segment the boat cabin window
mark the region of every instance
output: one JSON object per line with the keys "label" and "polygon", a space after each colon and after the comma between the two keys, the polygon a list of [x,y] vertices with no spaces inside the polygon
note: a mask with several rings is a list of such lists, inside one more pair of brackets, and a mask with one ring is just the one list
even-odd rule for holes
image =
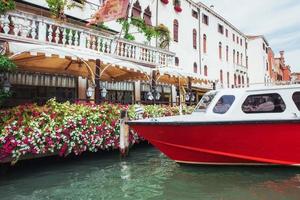
{"label": "boat cabin window", "polygon": [[276,93],[272,93],[268,94],[251,95],[247,97],[242,106],[242,109],[244,113],[252,114],[257,113],[279,113],[283,112],[286,108],[286,106],[280,95]]}
{"label": "boat cabin window", "polygon": [[295,92],[292,97],[294,102],[300,112],[300,92]]}
{"label": "boat cabin window", "polygon": [[235,99],[235,96],[231,95],[225,95],[221,97],[218,101],[213,109],[213,112],[219,114],[225,114],[229,109],[233,103]]}
{"label": "boat cabin window", "polygon": [[205,112],[208,107],[216,95],[218,93],[215,91],[211,91],[206,93],[205,93],[196,107],[194,112]]}

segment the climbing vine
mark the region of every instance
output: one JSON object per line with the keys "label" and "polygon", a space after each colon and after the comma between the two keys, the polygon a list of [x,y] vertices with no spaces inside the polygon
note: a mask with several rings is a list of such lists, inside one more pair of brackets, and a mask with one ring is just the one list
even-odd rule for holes
{"label": "climbing vine", "polygon": [[10,59],[3,55],[0,55],[0,81],[1,79],[0,86],[0,106],[6,98],[8,98],[11,94],[11,92],[7,91],[6,92],[3,88],[2,90],[2,84],[4,83],[5,79],[4,73],[6,72],[10,72],[16,69],[16,66]]}
{"label": "climbing vine", "polygon": [[[70,0],[46,0],[47,3],[50,11],[52,15],[52,17],[59,20],[64,21],[66,20],[66,17],[64,13],[65,11],[65,9],[71,9],[77,5],[78,5],[78,2],[77,2]],[[79,3],[83,4],[84,4],[84,0],[80,0]]]}
{"label": "climbing vine", "polygon": [[1,0],[0,3],[0,14],[4,14],[6,12],[10,10],[14,10],[15,8],[15,2],[12,0]]}
{"label": "climbing vine", "polygon": [[171,39],[170,34],[170,32],[166,26],[162,24],[159,25],[154,27],[150,26],[147,25],[144,20],[140,18],[136,18],[132,17],[132,18],[125,19],[121,19],[117,20],[122,26],[122,30],[124,31],[124,38],[130,40],[135,40],[135,37],[130,33],[129,32],[131,26],[133,26],[137,28],[138,32],[143,34],[148,42],[150,42],[152,38],[158,38],[160,48],[167,48],[169,45]]}

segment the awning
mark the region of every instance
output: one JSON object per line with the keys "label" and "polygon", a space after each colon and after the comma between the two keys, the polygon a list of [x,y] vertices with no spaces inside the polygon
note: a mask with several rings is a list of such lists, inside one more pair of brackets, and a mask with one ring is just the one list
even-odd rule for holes
{"label": "awning", "polygon": [[192,73],[187,72],[182,69],[174,67],[161,67],[163,68],[158,68],[156,69],[158,73],[157,82],[165,83],[169,84],[182,85],[188,85],[188,84],[189,78],[193,84],[204,85],[206,85],[212,83],[213,81],[208,79],[208,78]]}
{"label": "awning", "polygon": [[63,47],[48,45],[43,45],[15,42],[9,42],[9,53],[10,57],[20,69],[28,71],[36,71],[49,73],[64,74],[87,77],[93,79],[96,67],[96,59],[101,59],[101,80],[110,81],[142,80],[148,80],[151,73],[151,68],[141,66],[132,62],[119,59],[96,52],[92,50],[70,47]]}

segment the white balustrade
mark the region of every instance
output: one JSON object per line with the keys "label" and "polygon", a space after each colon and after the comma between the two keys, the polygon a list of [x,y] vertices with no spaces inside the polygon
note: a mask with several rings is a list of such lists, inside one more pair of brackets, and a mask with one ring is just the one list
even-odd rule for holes
{"label": "white balustrade", "polygon": [[87,28],[83,26],[81,27],[68,23],[59,23],[52,19],[41,16],[38,16],[20,11],[13,11],[0,16],[0,38],[3,36],[18,40],[22,40],[35,41],[42,44],[49,44],[65,46],[78,46],[82,48],[86,48],[106,54],[110,54],[121,59],[153,65],[170,67],[173,66],[175,54],[164,50],[139,43],[133,42],[119,38],[103,36],[101,32]]}

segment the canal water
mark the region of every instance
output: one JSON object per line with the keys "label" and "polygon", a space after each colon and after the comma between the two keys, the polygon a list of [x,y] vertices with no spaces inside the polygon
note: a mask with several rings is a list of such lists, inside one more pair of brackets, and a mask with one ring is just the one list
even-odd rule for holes
{"label": "canal water", "polygon": [[198,166],[185,166],[179,165],[170,160],[154,148],[150,146],[142,146],[132,149],[129,157],[125,159],[120,159],[118,152],[108,153],[98,153],[77,158],[67,159],[46,159],[35,161],[25,162],[21,162],[14,167],[1,169],[0,184],[0,200],[21,200],[50,199],[59,200],[68,199],[72,200],[83,199],[124,200],[146,199],[157,200],[161,199],[172,200],[187,200],[191,199],[210,200],[300,200],[300,169],[296,168],[272,167],[220,167]]}

